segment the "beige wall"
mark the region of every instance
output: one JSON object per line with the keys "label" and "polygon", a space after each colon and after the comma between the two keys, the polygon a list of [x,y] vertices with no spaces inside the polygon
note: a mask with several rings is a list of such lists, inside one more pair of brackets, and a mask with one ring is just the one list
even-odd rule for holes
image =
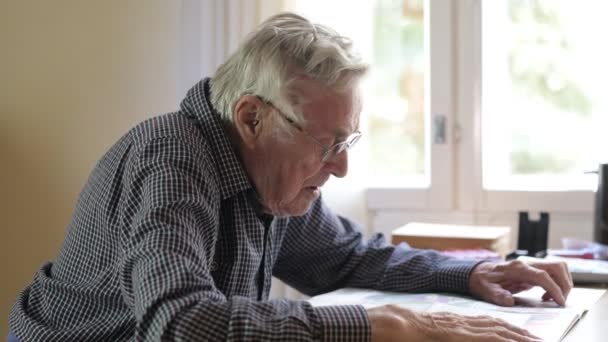
{"label": "beige wall", "polygon": [[55,1],[3,0],[0,4],[0,231],[0,341],[7,333],[7,316],[16,295],[28,283],[39,266],[56,255],[78,194],[95,162],[107,148],[131,126],[144,118],[177,108],[178,101],[176,97],[179,1],[151,0]]}

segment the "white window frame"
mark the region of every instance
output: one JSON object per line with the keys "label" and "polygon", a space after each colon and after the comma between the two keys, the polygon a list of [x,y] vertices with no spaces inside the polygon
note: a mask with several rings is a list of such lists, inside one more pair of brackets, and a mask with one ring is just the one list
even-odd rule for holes
{"label": "white window frame", "polygon": [[447,122],[447,141],[444,145],[431,144],[430,152],[431,170],[431,184],[429,188],[385,188],[371,187],[367,189],[367,208],[372,211],[401,210],[421,210],[441,212],[449,211],[453,214],[528,211],[546,211],[555,213],[588,214],[593,211],[594,192],[582,190],[572,191],[539,191],[493,190],[484,189],[482,182],[482,138],[481,77],[482,73],[481,52],[481,12],[482,0],[461,0],[455,1],[427,0],[428,22],[426,34],[430,45],[430,96],[429,111],[431,119],[437,115],[445,115]]}
{"label": "white window frame", "polygon": [[457,21],[456,30],[459,44],[456,50],[456,58],[458,62],[457,71],[461,76],[457,78],[456,95],[458,99],[457,118],[457,123],[460,138],[457,145],[457,151],[459,163],[457,171],[459,188],[458,197],[459,209],[479,211],[543,211],[567,213],[591,213],[593,209],[593,202],[594,192],[581,190],[573,191],[528,191],[506,190],[488,190],[483,188],[482,179],[482,130],[481,86],[482,66],[481,56],[482,42],[482,23],[481,18],[482,0],[457,1],[456,15]]}
{"label": "white window frame", "polygon": [[452,14],[453,6],[453,1],[436,1],[426,0],[425,5],[425,48],[430,54],[430,61],[425,71],[425,82],[428,88],[426,93],[433,95],[426,97],[425,112],[427,120],[425,136],[431,137],[431,124],[437,116],[444,116],[446,124],[445,130],[446,136],[445,143],[441,144],[429,143],[426,153],[429,153],[430,186],[425,188],[391,187],[370,187],[365,191],[368,210],[402,209],[430,209],[445,210],[452,209],[454,205],[454,184],[453,180],[454,158],[453,127],[452,123],[455,119],[454,113],[453,92],[454,59],[448,57],[452,56],[454,38],[452,34],[453,18]]}

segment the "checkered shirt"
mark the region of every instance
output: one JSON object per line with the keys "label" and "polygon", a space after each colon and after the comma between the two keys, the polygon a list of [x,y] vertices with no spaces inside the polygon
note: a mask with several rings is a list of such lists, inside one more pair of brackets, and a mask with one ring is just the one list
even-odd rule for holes
{"label": "checkered shirt", "polygon": [[190,90],[179,111],[147,120],[128,132],[98,162],[80,195],[59,254],[55,261],[42,266],[29,286],[20,293],[10,315],[10,330],[22,341],[124,341],[128,340],[207,341],[245,340],[282,341],[365,341],[371,338],[371,326],[363,306],[336,306],[314,307],[305,301],[268,300],[272,274],[309,296],[344,287],[355,287],[397,291],[441,291],[466,292],[469,274],[475,263],[454,260],[433,252],[389,245],[380,233],[365,242],[358,226],[347,219],[336,215],[319,198],[307,213],[301,217],[275,218],[260,213],[254,190],[224,131],[221,119],[209,102],[209,82],[206,78]]}

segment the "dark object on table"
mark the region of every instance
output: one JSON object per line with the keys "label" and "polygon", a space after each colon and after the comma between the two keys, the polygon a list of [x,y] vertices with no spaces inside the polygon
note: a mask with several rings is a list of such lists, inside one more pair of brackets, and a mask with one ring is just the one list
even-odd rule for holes
{"label": "dark object on table", "polygon": [[539,221],[529,220],[528,212],[519,212],[519,225],[518,250],[523,250],[527,251],[527,256],[544,257],[546,253],[548,238],[549,214],[545,212],[541,212]]}
{"label": "dark object on table", "polygon": [[595,206],[594,233],[594,240],[599,243],[604,244],[608,244],[608,164],[600,164],[598,171],[598,188],[596,193]]}
{"label": "dark object on table", "polygon": [[528,256],[528,252],[529,251],[525,250],[518,249],[510,253],[506,256],[505,260],[510,261],[508,260],[513,260],[517,259],[521,256]]}

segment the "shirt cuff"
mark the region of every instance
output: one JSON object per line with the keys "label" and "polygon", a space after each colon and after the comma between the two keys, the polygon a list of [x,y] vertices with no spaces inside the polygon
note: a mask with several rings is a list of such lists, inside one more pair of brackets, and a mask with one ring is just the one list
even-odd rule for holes
{"label": "shirt cuff", "polygon": [[468,260],[451,259],[441,262],[438,266],[435,275],[435,287],[437,291],[445,292],[468,293],[469,291],[469,280],[471,272],[477,265],[484,261],[474,260]]}
{"label": "shirt cuff", "polygon": [[367,312],[363,306],[359,305],[345,305],[343,306],[329,306],[315,307],[314,309],[320,323],[320,341],[371,341],[371,324],[368,317]]}

